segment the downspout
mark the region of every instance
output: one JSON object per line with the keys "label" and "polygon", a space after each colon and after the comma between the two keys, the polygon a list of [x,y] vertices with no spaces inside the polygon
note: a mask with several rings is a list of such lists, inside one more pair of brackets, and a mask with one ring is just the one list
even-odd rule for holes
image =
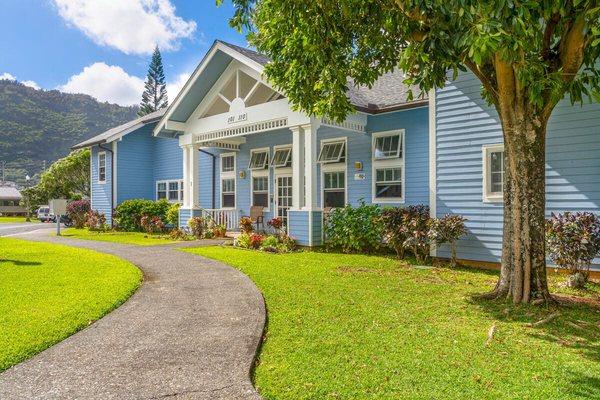
{"label": "downspout", "polygon": [[98,147],[103,150],[109,152],[111,155],[111,176],[110,195],[110,199],[111,208],[110,210],[111,214],[110,225],[112,229],[113,227],[113,215],[114,203],[113,205],[114,197],[114,181],[115,183],[114,177],[115,165],[116,161],[115,159],[113,150],[102,146],[102,144],[98,144]]}
{"label": "downspout", "polygon": [[212,159],[212,190],[211,209],[215,209],[216,189],[215,183],[216,177],[216,155],[202,149],[198,149],[201,153],[209,155]]}

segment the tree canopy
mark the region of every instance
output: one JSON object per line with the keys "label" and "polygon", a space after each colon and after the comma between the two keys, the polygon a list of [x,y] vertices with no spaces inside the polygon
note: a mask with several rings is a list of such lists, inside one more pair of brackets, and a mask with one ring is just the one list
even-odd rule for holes
{"label": "tree canopy", "polygon": [[90,149],[81,149],[73,152],[67,156],[54,162],[50,167],[41,174],[38,184],[22,191],[23,197],[22,204],[25,206],[35,207],[45,204],[51,199],[61,198],[72,199],[90,196]]}
{"label": "tree canopy", "polygon": [[327,1],[301,0],[233,0],[237,8],[230,24],[240,29],[249,29],[249,42],[271,57],[272,61],[266,68],[267,75],[288,97],[293,104],[309,113],[342,118],[353,109],[346,96],[349,77],[356,84],[372,85],[380,75],[398,67],[406,73],[408,83],[417,85],[424,91],[445,85],[448,71],[471,70],[482,81],[484,97],[496,107],[505,85],[518,87],[516,95],[538,111],[549,114],[565,93],[569,93],[573,101],[582,101],[584,97],[598,92],[600,77],[596,64],[600,53],[600,7],[596,0],[353,0]]}

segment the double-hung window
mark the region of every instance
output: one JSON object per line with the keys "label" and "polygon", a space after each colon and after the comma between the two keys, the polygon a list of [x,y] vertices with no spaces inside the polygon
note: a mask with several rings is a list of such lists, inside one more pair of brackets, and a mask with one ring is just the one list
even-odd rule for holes
{"label": "double-hung window", "polygon": [[165,199],[172,203],[179,203],[183,202],[183,180],[166,180],[164,181],[158,181],[156,184],[156,199],[158,200]]}
{"label": "double-hung window", "polygon": [[345,171],[323,172],[323,200],[325,208],[333,208],[344,207],[345,203]]}
{"label": "double-hung window", "polygon": [[321,144],[318,161],[321,165],[321,170],[322,204],[324,208],[337,208],[344,207],[346,203],[346,173],[347,143],[345,138],[341,139],[323,140]]}
{"label": "double-hung window", "polygon": [[236,208],[236,181],[235,154],[229,153],[221,155],[221,208]]}
{"label": "double-hung window", "polygon": [[276,148],[273,156],[272,165],[274,168],[278,168],[291,167],[292,159],[292,151],[291,147],[286,147],[282,148]]}
{"label": "double-hung window", "polygon": [[99,152],[98,155],[98,183],[105,183],[106,181],[106,152]]}
{"label": "double-hung window", "polygon": [[373,162],[373,202],[404,202],[404,179],[405,173],[404,152],[405,148],[404,141],[405,135],[403,130],[396,131],[373,133],[373,150],[372,154]]}
{"label": "double-hung window", "polygon": [[268,167],[269,149],[265,150],[253,150],[251,153],[251,157],[249,165],[249,170],[262,170]]}
{"label": "double-hung window", "polygon": [[261,206],[265,208],[269,208],[269,178],[268,174],[264,174],[266,175],[254,176],[252,178],[252,206]]}
{"label": "double-hung window", "polygon": [[483,185],[484,201],[489,202],[499,202],[503,200],[504,178],[505,165],[504,146],[502,145],[490,145],[486,146],[483,146],[483,169],[484,173],[483,178]]}

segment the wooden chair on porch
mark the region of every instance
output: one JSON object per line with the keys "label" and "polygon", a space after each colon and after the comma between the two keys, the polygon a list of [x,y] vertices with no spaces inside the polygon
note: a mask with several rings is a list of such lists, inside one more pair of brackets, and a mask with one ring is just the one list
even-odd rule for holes
{"label": "wooden chair on porch", "polygon": [[259,225],[264,231],[264,207],[262,206],[251,206],[250,211],[250,218],[255,225],[257,230],[259,230]]}

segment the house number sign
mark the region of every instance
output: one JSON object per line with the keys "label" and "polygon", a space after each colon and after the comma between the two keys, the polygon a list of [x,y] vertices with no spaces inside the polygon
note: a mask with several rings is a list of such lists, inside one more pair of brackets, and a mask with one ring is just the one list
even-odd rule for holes
{"label": "house number sign", "polygon": [[247,121],[247,113],[241,113],[243,114],[231,115],[229,116],[226,123],[231,124]]}

